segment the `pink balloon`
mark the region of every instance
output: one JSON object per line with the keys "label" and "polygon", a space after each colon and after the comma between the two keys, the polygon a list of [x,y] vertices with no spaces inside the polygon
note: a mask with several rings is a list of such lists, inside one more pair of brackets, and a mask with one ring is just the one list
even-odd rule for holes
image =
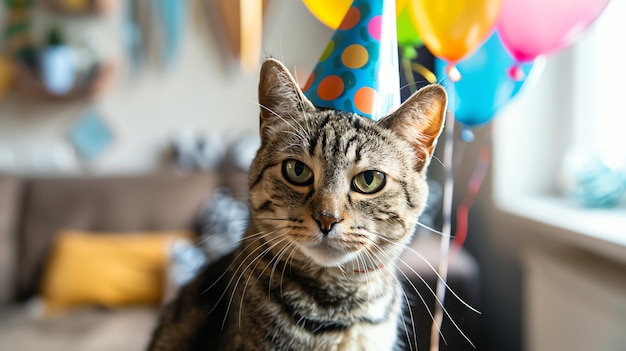
{"label": "pink balloon", "polygon": [[588,26],[589,27],[602,12],[610,0],[504,0],[496,23],[496,27],[504,45],[518,62],[530,62],[540,55],[552,54],[566,47],[576,41]]}

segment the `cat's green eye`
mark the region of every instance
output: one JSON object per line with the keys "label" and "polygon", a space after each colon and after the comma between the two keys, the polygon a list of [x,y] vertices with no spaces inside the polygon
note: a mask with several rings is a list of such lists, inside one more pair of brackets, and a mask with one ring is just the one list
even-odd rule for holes
{"label": "cat's green eye", "polygon": [[313,173],[311,169],[302,162],[296,160],[291,159],[283,161],[282,172],[284,178],[291,183],[298,186],[303,186],[312,184],[313,180]]}
{"label": "cat's green eye", "polygon": [[361,173],[355,176],[352,181],[352,187],[355,191],[366,194],[370,194],[375,193],[381,190],[385,186],[386,178],[384,173],[377,171],[369,170]]}

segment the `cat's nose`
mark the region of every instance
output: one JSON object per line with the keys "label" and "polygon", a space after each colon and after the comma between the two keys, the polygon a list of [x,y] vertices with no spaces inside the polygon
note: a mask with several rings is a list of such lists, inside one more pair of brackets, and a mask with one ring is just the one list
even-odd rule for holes
{"label": "cat's nose", "polygon": [[327,235],[332,229],[334,225],[342,220],[341,215],[325,212],[321,212],[313,216],[316,222],[317,222],[323,235]]}

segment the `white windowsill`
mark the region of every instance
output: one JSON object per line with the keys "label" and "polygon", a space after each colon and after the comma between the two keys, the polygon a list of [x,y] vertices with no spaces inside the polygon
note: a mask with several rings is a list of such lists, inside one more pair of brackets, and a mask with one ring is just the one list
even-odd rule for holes
{"label": "white windowsill", "polygon": [[606,257],[626,263],[626,207],[622,206],[608,209],[593,209],[581,207],[563,198],[556,196],[516,196],[512,198],[501,198],[497,200],[497,207],[505,214],[524,221],[528,230],[536,234],[548,237],[555,240],[589,250]]}

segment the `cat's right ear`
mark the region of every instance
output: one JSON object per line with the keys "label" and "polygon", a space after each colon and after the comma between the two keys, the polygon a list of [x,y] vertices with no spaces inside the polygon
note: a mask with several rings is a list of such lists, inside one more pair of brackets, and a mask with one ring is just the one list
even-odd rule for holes
{"label": "cat's right ear", "polygon": [[258,94],[260,109],[260,128],[262,142],[268,135],[276,125],[282,123],[288,123],[295,118],[301,113],[315,110],[314,106],[303,94],[295,80],[284,65],[279,61],[270,57],[263,64],[260,71],[260,78]]}
{"label": "cat's right ear", "polygon": [[396,111],[378,122],[382,126],[390,129],[396,133],[399,137],[407,141],[412,145],[416,152],[417,158],[417,169],[422,170],[429,163],[444,125],[447,105],[447,94],[445,89],[440,85],[436,84],[432,84],[421,89],[408,98]]}

